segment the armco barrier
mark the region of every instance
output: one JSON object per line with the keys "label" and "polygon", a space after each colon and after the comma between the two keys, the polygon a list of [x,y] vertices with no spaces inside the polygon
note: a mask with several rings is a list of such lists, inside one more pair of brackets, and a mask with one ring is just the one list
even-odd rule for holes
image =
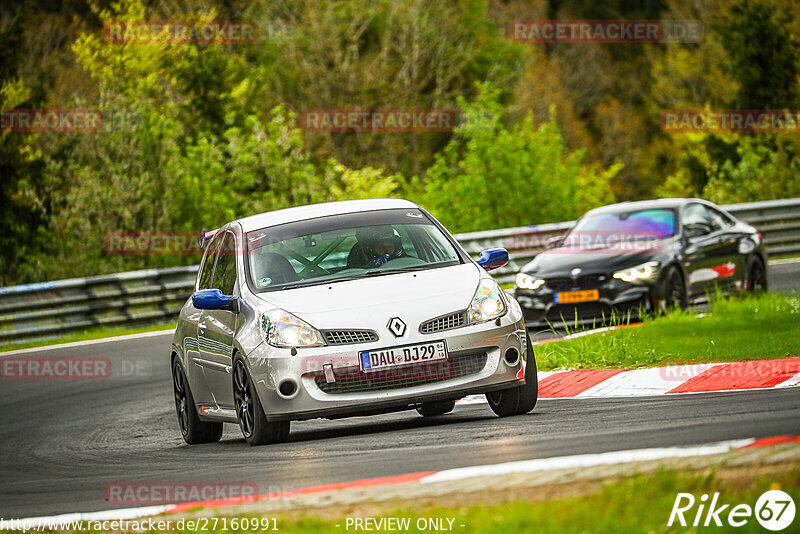
{"label": "armco barrier", "polygon": [[193,289],[197,266],[136,271],[100,276],[65,280],[0,288],[0,345],[59,337],[70,332],[101,325],[116,326],[135,326],[151,324],[173,320]]}
{"label": "armco barrier", "polygon": [[[0,288],[0,345],[58,337],[68,333],[100,325],[136,326],[173,320],[192,290],[198,266],[166,268]],[[563,222],[524,227],[460,234],[455,236],[468,253],[476,257],[482,249],[499,247],[508,248],[511,259],[509,265],[495,272],[495,278],[501,283],[511,282],[517,272],[543,249],[548,238],[564,234],[575,222]],[[770,254],[800,254],[800,198],[724,206],[726,210],[757,227],[761,231]]]}

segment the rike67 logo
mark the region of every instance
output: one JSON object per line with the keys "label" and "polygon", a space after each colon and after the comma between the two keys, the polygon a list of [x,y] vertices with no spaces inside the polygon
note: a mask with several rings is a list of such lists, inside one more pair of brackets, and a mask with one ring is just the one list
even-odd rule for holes
{"label": "rike67 logo", "polygon": [[678,525],[698,527],[721,526],[739,527],[746,526],[753,518],[764,528],[771,531],[781,531],[792,525],[796,514],[795,504],[791,496],[783,491],[776,489],[772,489],[762,494],[752,508],[749,504],[740,504],[734,505],[720,502],[718,492],[713,494],[709,500],[709,494],[703,494],[698,500],[691,493],[678,493],[669,517],[668,526]]}

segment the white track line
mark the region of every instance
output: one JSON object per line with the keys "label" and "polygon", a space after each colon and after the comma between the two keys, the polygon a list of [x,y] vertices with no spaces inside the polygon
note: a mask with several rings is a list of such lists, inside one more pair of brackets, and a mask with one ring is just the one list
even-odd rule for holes
{"label": "white track line", "polygon": [[778,265],[791,264],[800,263],[800,258],[786,258],[788,259],[783,259],[769,260],[768,263],[770,265]]}
{"label": "white track line", "polygon": [[172,334],[176,331],[173,329],[164,330],[123,335],[111,337],[80,341],[51,345],[47,345],[39,347],[34,347],[3,352],[0,352],[0,357],[13,355],[30,353],[74,347],[86,346],[109,342],[139,339],[169,334]]}
{"label": "white track line", "polygon": [[733,440],[698,446],[658,448],[618,451],[596,454],[566,456],[504,463],[445,470],[420,479],[420,483],[428,483],[458,480],[482,476],[493,476],[518,473],[547,471],[559,469],[575,468],[628,463],[632,462],[696,456],[703,456],[723,453],[753,443],[756,439],[751,438],[739,440]]}

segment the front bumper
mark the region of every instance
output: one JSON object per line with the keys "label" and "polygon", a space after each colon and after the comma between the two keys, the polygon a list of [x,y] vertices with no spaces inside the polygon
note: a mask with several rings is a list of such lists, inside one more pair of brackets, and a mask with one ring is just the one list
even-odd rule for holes
{"label": "front bumper", "polygon": [[599,299],[595,301],[569,304],[555,302],[556,291],[544,287],[536,290],[515,289],[515,296],[521,307],[528,326],[567,325],[594,323],[639,317],[640,312],[649,313],[652,309],[658,286],[654,284],[634,284],[613,280],[604,284],[592,287],[566,288],[562,291],[598,289]]}
{"label": "front bumper", "polygon": [[[411,333],[401,340],[384,339],[371,343],[301,349],[293,357],[289,350],[273,348],[263,343],[246,358],[268,421],[309,419],[320,417],[335,418],[350,415],[364,415],[405,409],[427,401],[456,399],[468,395],[512,387],[524,383],[521,361],[511,365],[502,356],[512,347],[524,355],[526,346],[526,331],[519,307],[503,316],[499,327],[494,321],[427,335]],[[389,347],[438,340],[445,340],[449,358],[437,363],[436,369],[420,366],[409,372],[390,374],[371,373],[366,375],[360,371],[359,352]],[[293,383],[296,390],[289,396],[279,387],[287,381]],[[333,374],[335,381],[330,383],[324,376],[328,365],[328,375]]]}

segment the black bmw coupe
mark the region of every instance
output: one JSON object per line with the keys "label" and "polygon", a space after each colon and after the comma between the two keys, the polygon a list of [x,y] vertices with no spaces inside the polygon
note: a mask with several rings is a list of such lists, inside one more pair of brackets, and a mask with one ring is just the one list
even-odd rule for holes
{"label": "black bmw coupe", "polygon": [[551,324],[583,324],[679,307],[683,309],[717,291],[727,294],[745,291],[763,291],[767,289],[766,255],[761,234],[753,227],[739,220],[712,203],[698,199],[660,199],[649,201],[626,202],[595,209],[585,214],[567,234],[548,243],[548,248],[523,268],[516,278],[515,295],[523,309],[528,326]]}

